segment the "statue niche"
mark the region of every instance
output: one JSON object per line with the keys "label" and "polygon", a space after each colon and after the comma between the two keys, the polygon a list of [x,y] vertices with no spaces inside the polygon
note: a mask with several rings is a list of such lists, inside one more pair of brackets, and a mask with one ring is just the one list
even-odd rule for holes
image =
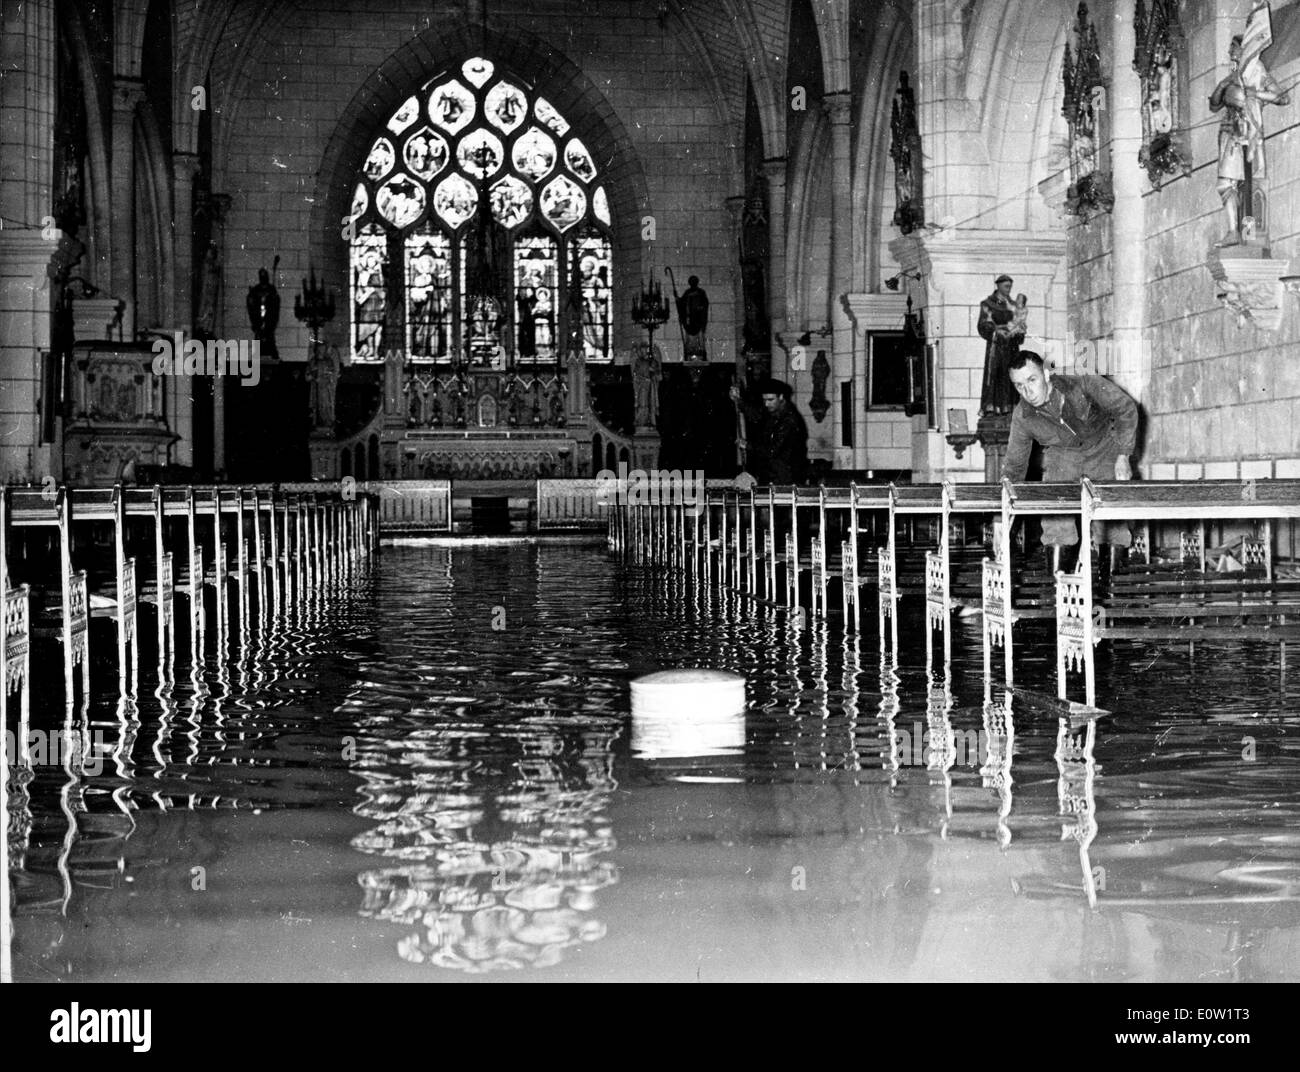
{"label": "statue niche", "polygon": [[1137,42],[1134,63],[1141,85],[1143,140],[1138,159],[1154,188],[1158,189],[1166,178],[1190,174],[1191,156],[1186,142],[1188,122],[1182,58],[1185,54],[1185,43],[1174,0],[1137,0],[1135,19]]}
{"label": "statue niche", "polygon": [[1074,51],[1067,39],[1063,64],[1064,98],[1063,113],[1069,132],[1069,155],[1071,182],[1067,192],[1066,212],[1086,220],[1098,213],[1111,211],[1114,201],[1110,172],[1102,167],[1102,140],[1105,134],[1099,128],[1106,95],[1096,28],[1090,21],[1086,4],[1081,3],[1076,14]]}

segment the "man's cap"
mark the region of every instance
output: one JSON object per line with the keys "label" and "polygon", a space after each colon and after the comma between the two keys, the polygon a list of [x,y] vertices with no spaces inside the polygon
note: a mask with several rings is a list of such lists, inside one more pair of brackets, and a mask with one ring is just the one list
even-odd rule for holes
{"label": "man's cap", "polygon": [[1009,275],[1004,273],[1004,274],[998,276],[995,280],[995,285],[998,285],[1004,281],[1009,282],[1013,282],[1013,278]]}
{"label": "man's cap", "polygon": [[783,381],[772,378],[768,378],[760,381],[757,385],[757,389],[758,393],[763,395],[770,394],[776,394],[781,395],[788,399],[792,397],[792,387]]}

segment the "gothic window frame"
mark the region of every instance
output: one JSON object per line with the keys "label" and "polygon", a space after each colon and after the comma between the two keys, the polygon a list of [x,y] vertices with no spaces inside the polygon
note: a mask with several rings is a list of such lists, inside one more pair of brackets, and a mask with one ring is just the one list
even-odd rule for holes
{"label": "gothic window frame", "polygon": [[[606,177],[575,127],[528,79],[478,53],[444,67],[399,105],[367,142],[366,154],[353,179],[353,196],[343,235],[349,269],[350,346],[354,363],[377,364],[393,351],[416,363],[503,368],[559,362],[574,339],[581,339],[587,362],[613,364],[614,223]],[[353,250],[377,226],[387,238],[383,326],[378,343],[358,352],[358,278]],[[535,262],[554,293],[542,295],[541,308],[551,317],[538,332],[533,316],[538,304],[525,285],[516,251],[522,237],[550,240],[551,263]],[[412,239],[424,233],[445,240],[449,256],[439,262],[436,286],[447,301],[433,301],[434,290],[416,291],[416,278],[427,284],[427,262],[416,273]],[[588,279],[579,269],[593,242],[599,247],[602,277]],[[592,331],[571,323],[572,310],[600,310],[604,320]],[[487,285],[498,313],[489,323],[473,300]],[[417,312],[435,311],[435,319],[416,319]],[[569,292],[580,285],[581,301]],[[371,309],[371,325],[380,314]]]}

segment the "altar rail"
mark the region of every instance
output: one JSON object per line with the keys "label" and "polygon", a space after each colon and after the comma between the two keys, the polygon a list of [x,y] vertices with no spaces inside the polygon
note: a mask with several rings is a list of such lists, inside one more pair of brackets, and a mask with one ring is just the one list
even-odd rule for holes
{"label": "altar rail", "polygon": [[596,479],[538,479],[536,486],[536,526],[538,530],[585,530],[600,531],[606,527],[614,496],[610,491],[610,482]]}
{"label": "altar rail", "polygon": [[409,535],[450,532],[452,528],[452,482],[448,480],[396,480],[392,481],[366,481],[358,484],[358,489],[378,496],[379,531],[384,535]]}

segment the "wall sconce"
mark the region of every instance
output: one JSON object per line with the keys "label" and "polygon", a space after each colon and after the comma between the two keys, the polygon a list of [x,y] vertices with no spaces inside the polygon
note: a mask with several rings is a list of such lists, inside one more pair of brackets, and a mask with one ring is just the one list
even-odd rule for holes
{"label": "wall sconce", "polygon": [[901,280],[908,279],[919,282],[924,277],[918,272],[911,272],[904,270],[884,281],[884,285],[886,289],[892,292],[898,292]]}
{"label": "wall sconce", "polygon": [[811,340],[813,335],[823,338],[829,338],[833,333],[832,329],[829,324],[814,330],[812,329],[804,331],[796,340],[797,345],[806,346],[811,345]]}
{"label": "wall sconce", "polygon": [[962,409],[948,409],[949,432],[945,437],[946,441],[953,447],[957,459],[961,459],[966,449],[980,440],[978,433],[969,431],[968,418],[966,411]]}

